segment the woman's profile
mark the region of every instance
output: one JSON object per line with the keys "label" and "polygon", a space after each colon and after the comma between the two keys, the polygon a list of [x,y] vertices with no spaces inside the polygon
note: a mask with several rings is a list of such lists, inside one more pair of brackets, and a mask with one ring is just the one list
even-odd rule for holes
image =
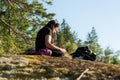
{"label": "woman's profile", "polygon": [[38,31],[35,43],[35,48],[37,56],[38,55],[43,55],[41,54],[46,55],[59,57],[63,55],[65,52],[66,54],[66,50],[57,46],[53,44],[54,42],[57,38],[56,33],[59,29],[60,27],[59,23],[55,20],[52,20],[50,21],[42,28]]}

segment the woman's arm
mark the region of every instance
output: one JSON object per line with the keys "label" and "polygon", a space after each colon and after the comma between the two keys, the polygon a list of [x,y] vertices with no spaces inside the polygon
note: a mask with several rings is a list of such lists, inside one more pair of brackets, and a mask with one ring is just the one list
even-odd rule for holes
{"label": "woman's arm", "polygon": [[52,49],[59,50],[64,53],[66,53],[66,50],[58,47],[51,43],[51,39],[52,39],[51,35],[46,35],[45,38],[45,43],[46,47]]}

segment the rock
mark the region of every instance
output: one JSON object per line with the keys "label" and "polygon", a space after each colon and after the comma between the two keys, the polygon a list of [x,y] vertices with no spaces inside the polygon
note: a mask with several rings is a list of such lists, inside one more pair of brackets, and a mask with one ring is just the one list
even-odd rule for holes
{"label": "rock", "polygon": [[5,63],[3,64],[7,63],[7,64],[11,62],[12,60],[13,59],[9,57],[9,58],[4,57],[0,57],[0,64],[1,64]]}
{"label": "rock", "polygon": [[58,77],[53,77],[55,78],[50,78],[47,80],[62,80]]}
{"label": "rock", "polygon": [[59,57],[42,56],[34,55],[18,55],[14,56],[0,57],[0,80],[75,80],[87,69],[89,69],[82,77],[83,80],[119,80],[120,72],[120,66],[118,65],[106,64],[98,62],[82,60],[78,60],[70,59],[66,57],[59,58]]}
{"label": "rock", "polygon": [[7,80],[9,79],[5,78],[0,77],[0,80]]}

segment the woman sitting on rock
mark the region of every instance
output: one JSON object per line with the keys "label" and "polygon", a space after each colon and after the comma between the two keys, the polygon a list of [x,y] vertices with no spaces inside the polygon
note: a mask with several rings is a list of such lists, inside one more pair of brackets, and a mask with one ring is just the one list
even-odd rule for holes
{"label": "woman sitting on rock", "polygon": [[45,55],[59,57],[63,55],[65,52],[66,54],[66,50],[57,46],[53,44],[54,42],[57,38],[55,37],[57,37],[56,34],[56,33],[59,29],[59,24],[56,20],[52,20],[50,21],[42,28],[41,28],[37,34],[35,45],[36,45],[36,53],[34,54],[39,55]]}

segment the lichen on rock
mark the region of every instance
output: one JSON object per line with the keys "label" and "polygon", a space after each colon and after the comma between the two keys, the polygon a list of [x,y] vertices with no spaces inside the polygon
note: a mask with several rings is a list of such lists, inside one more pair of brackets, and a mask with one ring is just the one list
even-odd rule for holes
{"label": "lichen on rock", "polygon": [[3,80],[14,80],[18,79],[23,80],[31,80],[29,79],[36,80],[74,80],[78,78],[82,73],[85,69],[89,69],[82,77],[83,80],[115,80],[119,80],[120,78],[120,66],[116,65],[109,64],[105,64],[101,62],[90,61],[82,60],[69,59],[62,57],[53,57],[47,56],[29,55],[17,55],[15,56],[8,56],[0,57],[0,79]]}

